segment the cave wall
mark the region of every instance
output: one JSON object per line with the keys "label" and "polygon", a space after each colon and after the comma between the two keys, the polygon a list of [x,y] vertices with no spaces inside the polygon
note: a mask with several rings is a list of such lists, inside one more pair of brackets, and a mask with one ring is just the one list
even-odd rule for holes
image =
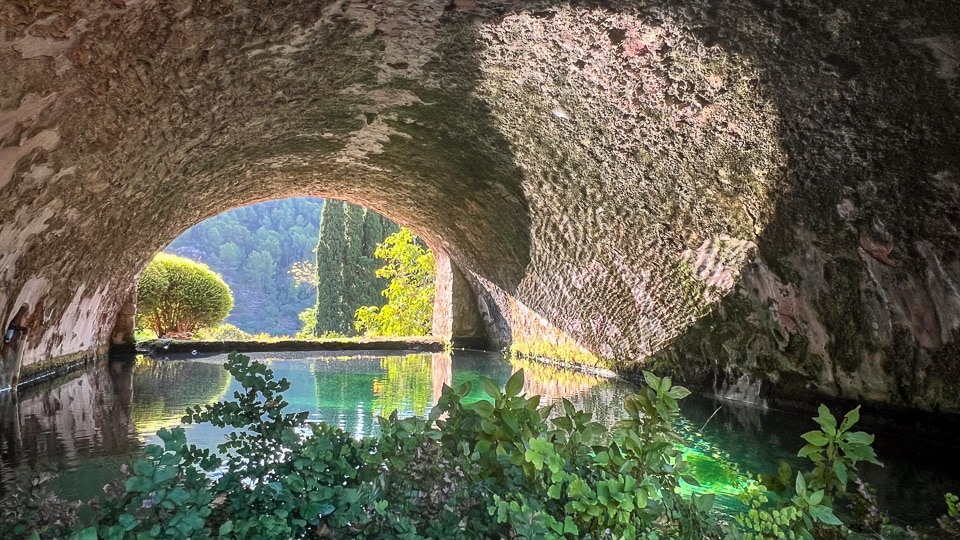
{"label": "cave wall", "polygon": [[802,0],[541,2],[494,0],[308,0],[45,1],[17,0],[0,4],[0,191],[0,314],[9,320],[13,306],[32,306],[25,364],[101,350],[148,259],[189,226],[233,207],[272,198],[306,195],[346,199],[392,217],[447,253],[472,287],[489,337],[523,352],[560,355],[631,371],[649,364],[722,385],[746,375],[784,393],[844,396],[937,410],[960,411],[957,329],[960,324],[960,261],[956,227],[960,213],[959,6],[953,0],[853,1]]}

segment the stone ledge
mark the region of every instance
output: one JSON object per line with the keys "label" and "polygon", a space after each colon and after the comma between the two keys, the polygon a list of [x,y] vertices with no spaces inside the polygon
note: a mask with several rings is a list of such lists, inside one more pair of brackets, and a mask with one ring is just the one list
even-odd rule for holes
{"label": "stone ledge", "polygon": [[23,366],[21,372],[20,380],[17,386],[17,390],[21,390],[39,383],[55,379],[86,366],[90,363],[106,359],[109,347],[105,345],[96,348],[67,355],[48,359],[43,361]]}
{"label": "stone ledge", "polygon": [[137,348],[139,352],[152,355],[169,354],[189,354],[195,351],[199,354],[216,354],[232,352],[287,352],[310,351],[357,351],[380,350],[400,350],[430,352],[442,352],[447,346],[442,340],[435,338],[362,338],[360,339],[338,339],[311,341],[299,340],[288,340],[272,342],[250,341],[192,341],[159,339],[138,343]]}

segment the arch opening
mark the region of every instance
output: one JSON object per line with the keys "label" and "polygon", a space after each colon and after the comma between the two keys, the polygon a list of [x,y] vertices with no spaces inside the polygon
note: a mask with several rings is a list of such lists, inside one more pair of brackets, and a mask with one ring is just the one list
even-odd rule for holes
{"label": "arch opening", "polygon": [[[460,346],[485,347],[487,334],[472,287],[444,251],[433,250],[417,237],[402,232],[402,226],[371,210],[339,200],[300,197],[264,201],[229,210],[188,228],[160,252],[204,265],[224,279],[233,295],[233,308],[217,327],[204,327],[185,333],[157,328],[160,315],[137,310],[134,302],[123,303],[110,338],[113,345],[130,344],[138,339],[169,338],[236,341],[367,336],[434,336]],[[396,285],[376,274],[381,267],[399,275]],[[375,254],[382,245],[380,257]]]}

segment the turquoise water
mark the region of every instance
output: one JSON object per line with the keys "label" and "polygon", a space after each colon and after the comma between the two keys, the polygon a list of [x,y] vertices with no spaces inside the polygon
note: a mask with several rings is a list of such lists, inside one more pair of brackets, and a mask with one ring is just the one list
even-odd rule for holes
{"label": "turquoise water", "polygon": [[[239,387],[222,367],[225,356],[203,358],[139,359],[136,364],[115,362],[75,374],[50,386],[0,400],[0,493],[15,481],[15,469],[56,470],[59,475],[53,486],[65,499],[88,499],[100,494],[104,484],[117,477],[121,465],[139,455],[145,445],[160,442],[155,433],[161,428],[179,426],[185,407],[229,399]],[[498,354],[457,351],[437,354],[356,354],[348,356],[321,353],[251,354],[254,359],[267,363],[278,378],[287,378],[293,386],[284,395],[292,410],[309,410],[311,421],[324,421],[356,434],[371,435],[377,433],[376,417],[397,410],[401,416],[428,414],[444,384],[453,386],[487,376],[503,385],[513,372],[523,367],[526,376],[525,393],[542,395],[544,405],[564,397],[592,412],[597,420],[609,425],[619,418],[623,399],[635,390],[632,384],[530,362],[511,362]],[[800,435],[814,426],[807,416],[758,410],[691,396],[682,403],[684,416],[676,427],[686,440],[687,458],[704,488],[719,493],[718,505],[729,510],[737,508],[735,495],[745,473],[775,473],[779,458],[798,466],[795,456],[801,445]],[[908,522],[931,521],[944,512],[942,493],[960,491],[960,471],[948,452],[939,460],[908,445],[889,448],[886,454],[881,444],[877,454],[887,467],[866,466],[863,474],[877,487],[879,500],[897,518]],[[221,442],[226,431],[208,426],[186,426],[189,441],[210,448]],[[480,383],[467,399],[482,399]]]}

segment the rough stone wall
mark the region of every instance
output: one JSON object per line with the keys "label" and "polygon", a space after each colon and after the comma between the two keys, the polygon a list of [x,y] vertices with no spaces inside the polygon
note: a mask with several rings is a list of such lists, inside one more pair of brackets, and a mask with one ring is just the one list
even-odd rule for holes
{"label": "rough stone wall", "polygon": [[960,107],[957,90],[960,8],[953,0],[902,1],[802,0],[539,2],[484,0],[308,0],[46,1],[17,0],[0,6],[0,96],[0,189],[8,202],[0,208],[0,316],[26,301],[34,309],[27,363],[104,345],[139,271],[150,257],[190,225],[230,208],[269,198],[304,195],[344,198],[392,217],[446,252],[475,288],[491,337],[540,353],[578,351],[621,369],[637,368],[649,354],[695,378],[728,382],[746,373],[797,393],[818,392],[956,411],[960,406],[952,386],[960,381],[955,335],[960,319],[958,218],[960,214]]}
{"label": "rough stone wall", "polygon": [[712,383],[720,394],[746,384],[768,401],[818,400],[826,396],[950,412],[960,411],[960,351],[957,347],[960,309],[960,265],[957,227],[960,204],[960,98],[957,57],[960,50],[960,4],[929,2],[770,2],[752,14],[724,4],[713,9],[711,32],[717,42],[738,42],[741,53],[753,59],[771,100],[778,108],[780,141],[787,155],[787,192],[778,198],[775,218],[756,239],[759,257],[743,268],[741,282],[713,310],[658,356],[656,364],[685,373],[688,380]]}
{"label": "rough stone wall", "polygon": [[434,248],[432,252],[436,263],[435,295],[433,310],[432,337],[441,338],[454,347],[489,348],[490,344],[486,334],[486,328],[477,303],[477,295],[462,273],[450,260],[446,253]]}

